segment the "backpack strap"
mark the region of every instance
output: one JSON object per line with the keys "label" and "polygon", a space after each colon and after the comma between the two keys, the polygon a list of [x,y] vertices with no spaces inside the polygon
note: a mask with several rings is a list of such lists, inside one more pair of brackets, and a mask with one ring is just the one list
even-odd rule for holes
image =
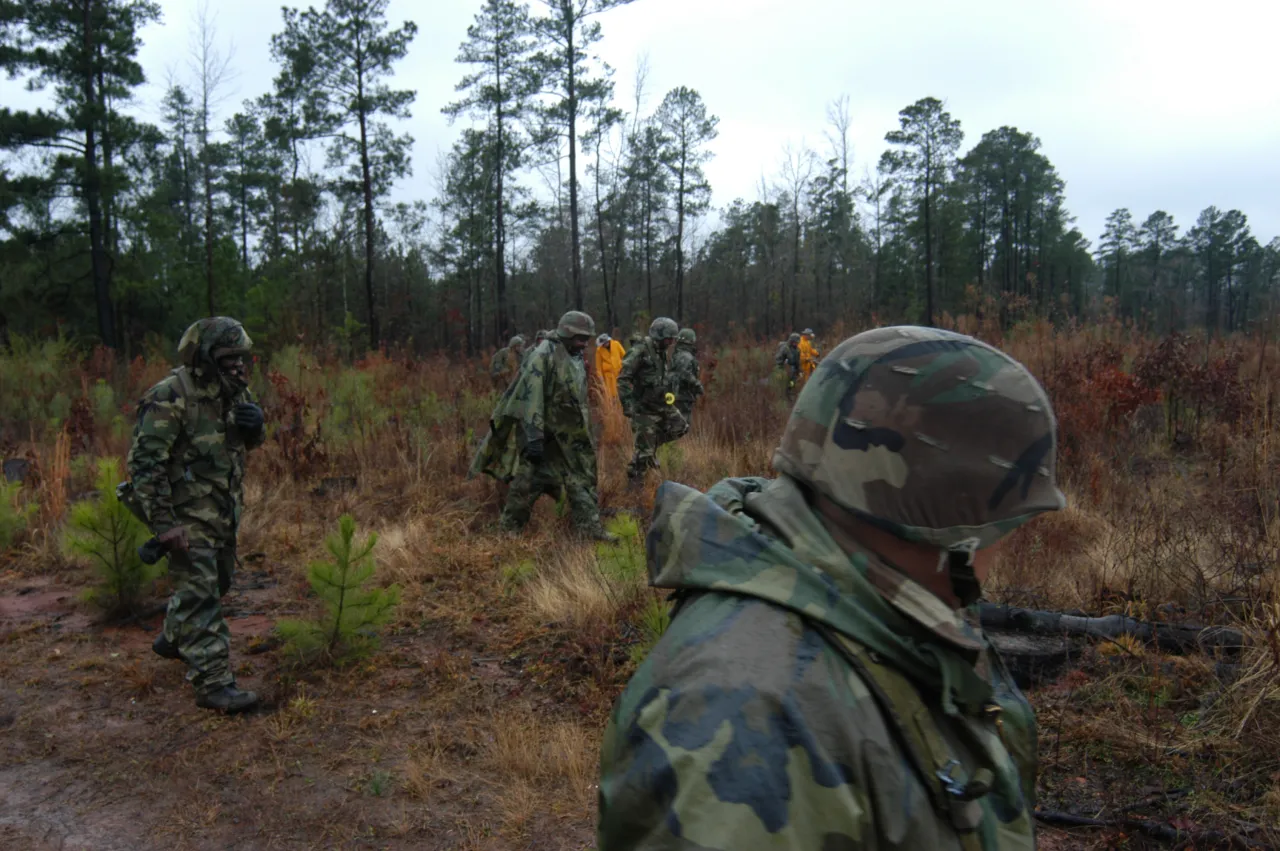
{"label": "backpack strap", "polygon": [[954,756],[928,707],[911,681],[892,667],[882,664],[876,654],[844,635],[820,623],[809,621],[810,625],[824,637],[854,668],[868,687],[917,774],[937,813],[955,829],[964,851],[982,851],[980,830],[984,813],[979,800],[990,791],[995,773],[982,766],[966,781],[960,776],[963,767]]}

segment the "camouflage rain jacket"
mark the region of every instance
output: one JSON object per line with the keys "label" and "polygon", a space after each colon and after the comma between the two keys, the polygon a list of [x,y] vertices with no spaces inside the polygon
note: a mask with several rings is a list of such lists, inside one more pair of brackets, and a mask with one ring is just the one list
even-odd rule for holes
{"label": "camouflage rain jacket", "polygon": [[694,346],[681,342],[677,342],[670,372],[671,390],[675,393],[677,406],[685,413],[705,391],[700,380],[700,366],[697,359]]}
{"label": "camouflage rain jacket", "polygon": [[485,473],[503,482],[512,480],[522,462],[521,450],[528,442],[540,439],[544,441],[546,463],[565,466],[565,472],[596,480],[596,458],[588,408],[586,367],[583,358],[571,356],[558,338],[542,341],[530,351],[515,380],[502,395],[491,417],[490,429],[472,463],[469,476]]}
{"label": "camouflage rain jacket", "polygon": [[140,402],[128,464],[133,489],[153,531],[159,534],[177,525],[186,525],[192,544],[226,544],[234,541],[242,510],[246,452],[264,442],[264,431],[243,435],[230,416],[235,404],[254,401],[246,388],[229,398],[217,380],[201,380],[191,367],[179,367],[149,390]]}
{"label": "camouflage rain jacket", "polygon": [[665,356],[651,337],[645,336],[626,354],[618,380],[618,392],[623,411],[629,416],[648,414],[662,414],[667,407],[665,397],[668,390],[668,367]]}
{"label": "camouflage rain jacket", "polygon": [[725,480],[706,494],[669,482],[660,490],[648,542],[652,584],[680,592],[672,625],[639,669],[615,707],[603,744],[598,849],[680,849],[846,851],[857,849],[1033,849],[1032,807],[1035,769],[1035,717],[967,613],[957,612],[867,551],[849,555],[835,543],[791,478]]}

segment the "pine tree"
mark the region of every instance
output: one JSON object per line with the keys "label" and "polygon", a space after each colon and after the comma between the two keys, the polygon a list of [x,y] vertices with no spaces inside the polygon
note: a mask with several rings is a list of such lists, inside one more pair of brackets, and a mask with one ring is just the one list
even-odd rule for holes
{"label": "pine tree", "polygon": [[68,555],[91,566],[97,578],[97,585],[86,593],[86,599],[102,607],[110,614],[123,614],[134,607],[144,586],[164,572],[164,564],[146,565],[139,556],[138,548],[150,535],[148,529],[117,497],[115,488],[120,479],[119,463],[115,458],[99,459],[95,485],[100,495],[97,501],[81,501],[73,507],[63,538],[63,546]]}
{"label": "pine tree", "polygon": [[351,514],[340,517],[338,533],[327,538],[326,546],[334,560],[313,562],[308,570],[309,584],[324,605],[325,613],[318,620],[282,620],[276,628],[299,658],[310,659],[322,654],[334,662],[361,657],[377,646],[376,627],[387,623],[400,597],[399,585],[383,588],[365,588],[365,584],[373,577],[377,566],[371,554],[377,542],[377,534],[370,534],[364,541],[355,541],[356,525]]}
{"label": "pine tree", "polygon": [[391,89],[385,82],[396,62],[405,57],[418,28],[413,22],[406,22],[398,29],[388,30],[386,12],[389,0],[328,0],[323,11],[284,9],[285,31],[272,37],[272,55],[286,67],[278,81],[297,88],[277,93],[282,103],[295,97],[306,102],[307,136],[330,139],[330,160],[344,164],[354,160],[346,188],[359,192],[362,199],[365,257],[364,280],[371,350],[380,346],[380,325],[374,291],[375,244],[379,233],[375,219],[375,200],[388,194],[393,180],[410,174],[409,149],[413,140],[408,134],[397,135],[379,118],[409,118],[416,91]]}

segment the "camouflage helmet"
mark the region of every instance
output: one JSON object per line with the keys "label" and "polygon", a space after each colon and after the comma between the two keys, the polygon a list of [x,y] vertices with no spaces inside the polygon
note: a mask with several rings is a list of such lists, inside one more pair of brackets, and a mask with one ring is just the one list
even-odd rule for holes
{"label": "camouflage helmet", "polygon": [[252,341],[240,322],[229,317],[212,317],[198,320],[185,331],[177,348],[180,362],[192,369],[215,368],[217,359],[225,356],[248,354],[252,346]]}
{"label": "camouflage helmet", "polygon": [[590,316],[580,311],[569,311],[561,317],[555,333],[562,340],[567,340],[579,336],[591,337],[595,335],[595,329],[594,322]]}
{"label": "camouflage helmet", "polygon": [[938,329],[904,326],[867,331],[842,342],[821,363],[800,394],[773,462],[775,468],[806,484],[856,516],[908,541],[963,553],[986,547],[1038,514],[1063,508],[1066,500],[1055,484],[1056,421],[1048,396],[1026,368],[997,349],[969,337]]}
{"label": "camouflage helmet", "polygon": [[649,336],[656,341],[662,341],[676,339],[679,333],[679,326],[673,319],[666,317],[657,317],[651,324],[649,331]]}
{"label": "camouflage helmet", "polygon": [[510,338],[508,346],[510,348],[516,348],[523,347],[525,341],[521,335],[516,335]]}
{"label": "camouflage helmet", "polygon": [[789,335],[788,340],[788,344],[798,344],[801,338],[800,334],[794,332]]}
{"label": "camouflage helmet", "polygon": [[535,344],[548,339],[555,333],[550,330],[540,330],[536,332],[535,339]]}
{"label": "camouflage helmet", "polygon": [[679,331],[678,338],[678,342],[689,344],[695,344],[697,339],[696,332],[691,328],[684,328]]}

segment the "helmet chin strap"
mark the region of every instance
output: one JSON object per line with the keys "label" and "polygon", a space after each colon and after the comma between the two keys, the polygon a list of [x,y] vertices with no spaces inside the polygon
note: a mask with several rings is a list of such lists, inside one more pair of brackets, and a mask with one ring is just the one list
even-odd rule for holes
{"label": "helmet chin strap", "polygon": [[950,548],[939,551],[938,573],[948,570],[954,595],[964,608],[976,603],[980,598],[982,593],[981,585],[974,570],[974,561],[979,542],[977,538],[969,538]]}

